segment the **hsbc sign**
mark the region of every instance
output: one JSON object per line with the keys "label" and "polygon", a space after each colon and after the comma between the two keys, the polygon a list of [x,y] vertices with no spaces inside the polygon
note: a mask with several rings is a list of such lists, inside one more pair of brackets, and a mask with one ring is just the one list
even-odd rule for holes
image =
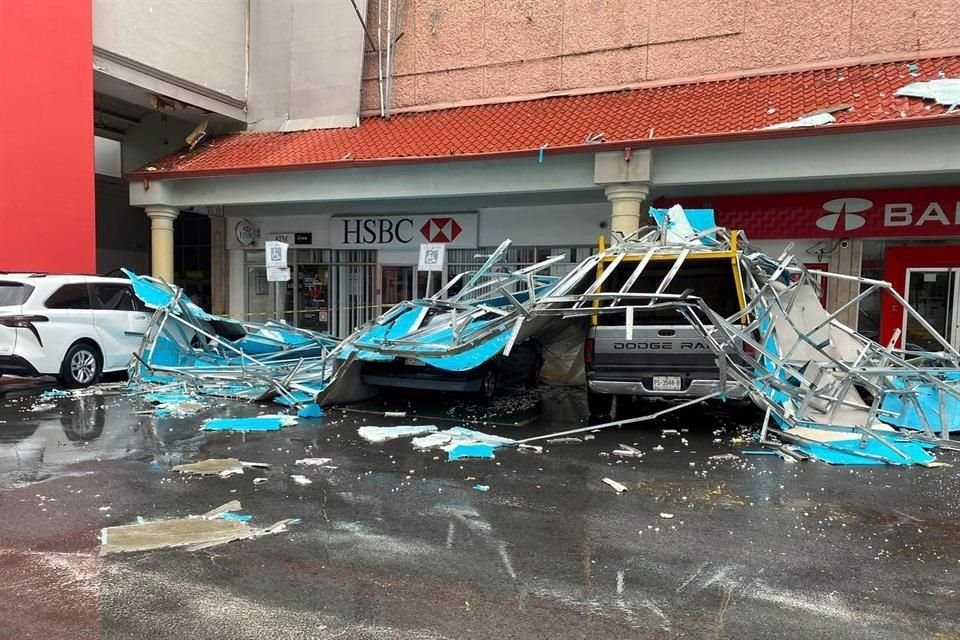
{"label": "hsbc sign", "polygon": [[810,193],[746,196],[727,196],[705,200],[680,201],[685,206],[705,206],[714,208],[718,223],[727,227],[744,230],[750,239],[787,238],[792,239],[842,237],[929,237],[960,236],[960,188],[870,190],[851,193]]}
{"label": "hsbc sign", "polygon": [[476,213],[459,214],[368,216],[335,216],[331,218],[331,247],[336,248],[398,248],[407,247],[415,251],[423,243],[440,243],[455,248],[477,248],[478,226]]}

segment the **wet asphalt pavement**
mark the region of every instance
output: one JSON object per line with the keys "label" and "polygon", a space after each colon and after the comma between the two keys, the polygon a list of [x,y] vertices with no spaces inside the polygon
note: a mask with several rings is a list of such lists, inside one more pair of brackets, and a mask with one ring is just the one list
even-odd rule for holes
{"label": "wet asphalt pavement", "polygon": [[[606,430],[579,444],[547,444],[543,453],[498,450],[495,460],[446,461],[443,452],[415,451],[407,439],[372,445],[357,437],[356,426],[410,424],[414,420],[329,410],[325,418],[275,432],[254,434],[200,433],[199,424],[208,417],[276,410],[225,402],[187,420],[134,414],[150,407],[113,392],[83,398],[39,399],[40,384],[0,381],[0,638],[86,639],[515,638],[960,638],[960,455],[940,451],[943,468],[838,467],[739,454],[744,433],[723,410],[700,407],[651,425]],[[204,512],[237,498],[258,527],[292,516],[303,520],[287,532],[198,551],[168,550],[98,557],[100,527]],[[555,389],[508,399],[491,413],[495,422],[528,421],[524,426],[474,427],[499,435],[521,438],[585,424],[582,393]],[[272,465],[227,478],[182,476],[169,471],[172,465],[213,457],[233,457]],[[443,428],[464,422],[440,422],[435,416],[484,414],[443,398],[420,401],[432,417],[417,420]],[[610,456],[619,443],[633,444],[646,454],[637,461]],[[302,457],[330,457],[333,470],[294,464]],[[621,495],[600,481],[607,476],[630,489]],[[298,472],[314,481],[303,487],[289,478]],[[689,430],[663,438],[663,427]],[[730,452],[738,458],[710,459]]]}

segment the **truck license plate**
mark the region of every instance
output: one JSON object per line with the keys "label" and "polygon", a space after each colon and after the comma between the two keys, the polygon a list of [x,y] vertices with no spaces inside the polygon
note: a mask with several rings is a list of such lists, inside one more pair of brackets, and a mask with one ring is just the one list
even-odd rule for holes
{"label": "truck license plate", "polygon": [[653,376],[653,391],[681,391],[681,376]]}

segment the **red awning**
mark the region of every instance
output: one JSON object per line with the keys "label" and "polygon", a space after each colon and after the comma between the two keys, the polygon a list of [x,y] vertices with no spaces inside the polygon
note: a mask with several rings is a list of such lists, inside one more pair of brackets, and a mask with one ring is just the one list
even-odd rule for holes
{"label": "red awning", "polygon": [[[807,135],[939,124],[947,119],[954,124],[960,113],[945,115],[948,108],[919,98],[895,97],[895,91],[909,83],[947,77],[960,77],[960,56],[947,56],[646,87],[627,90],[453,108],[362,119],[359,127],[292,132],[238,133],[219,136],[190,151],[176,152],[128,175],[132,178],[158,179],[415,162],[529,155],[595,150],[632,146],[636,148],[727,140]],[[768,126],[793,120],[826,109],[834,109],[835,123],[814,128],[769,130]]]}

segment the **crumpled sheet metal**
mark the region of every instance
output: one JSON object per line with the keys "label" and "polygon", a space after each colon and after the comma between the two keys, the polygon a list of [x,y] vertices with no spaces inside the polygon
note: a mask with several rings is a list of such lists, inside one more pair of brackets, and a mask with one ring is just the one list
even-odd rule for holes
{"label": "crumpled sheet metal", "polygon": [[[794,444],[794,449],[815,459],[835,464],[933,465],[932,447],[946,446],[960,406],[960,355],[886,282],[808,270],[787,251],[775,259],[751,247],[740,233],[713,227],[712,216],[700,211],[689,219],[677,205],[669,210],[651,210],[658,226],[644,228],[628,236],[617,236],[618,243],[587,260],[531,309],[531,315],[551,314],[571,318],[608,313],[643,313],[641,307],[674,309],[701,334],[718,359],[722,389],[731,381],[748,390],[750,398],[768,414],[760,437],[767,443],[770,433]],[[843,307],[829,314],[820,303],[819,278],[857,281],[863,290],[849,305],[879,290],[891,296],[943,346],[941,353],[910,352],[881,345],[843,325],[837,318]],[[690,254],[709,254],[734,261],[744,292],[744,309],[725,318],[692,294],[669,294],[669,272],[655,290],[637,291],[630,288],[651,259],[674,260],[673,274]],[[632,275],[619,291],[603,292],[601,285],[615,268],[631,269]]]}
{"label": "crumpled sheet metal", "polygon": [[136,393],[182,393],[198,398],[204,396],[232,398],[250,401],[281,399],[285,405],[300,407],[313,403],[314,399],[336,376],[336,363],[332,353],[339,347],[339,341],[326,335],[277,323],[244,323],[210,314],[184,299],[182,290],[155,279],[125,271],[133,284],[135,293],[154,313],[139,350],[131,363],[131,388]]}
{"label": "crumpled sheet metal", "polygon": [[[208,313],[183,298],[182,291],[161,281],[127,272],[139,298],[156,312],[131,369],[134,384],[149,391],[151,386],[178,383],[195,394],[255,401],[270,400],[302,410],[308,403],[329,404],[355,401],[373,394],[362,382],[356,365],[365,360],[392,360],[396,358],[415,358],[426,364],[448,371],[466,371],[477,367],[502,354],[507,356],[515,343],[543,326],[526,321],[537,297],[548,292],[559,279],[539,273],[566,256],[556,256],[532,266],[510,272],[501,268],[511,241],[507,240],[475,271],[460,273],[446,287],[430,298],[402,302],[342,340],[278,323],[242,323]],[[462,287],[452,294],[454,283]]]}

